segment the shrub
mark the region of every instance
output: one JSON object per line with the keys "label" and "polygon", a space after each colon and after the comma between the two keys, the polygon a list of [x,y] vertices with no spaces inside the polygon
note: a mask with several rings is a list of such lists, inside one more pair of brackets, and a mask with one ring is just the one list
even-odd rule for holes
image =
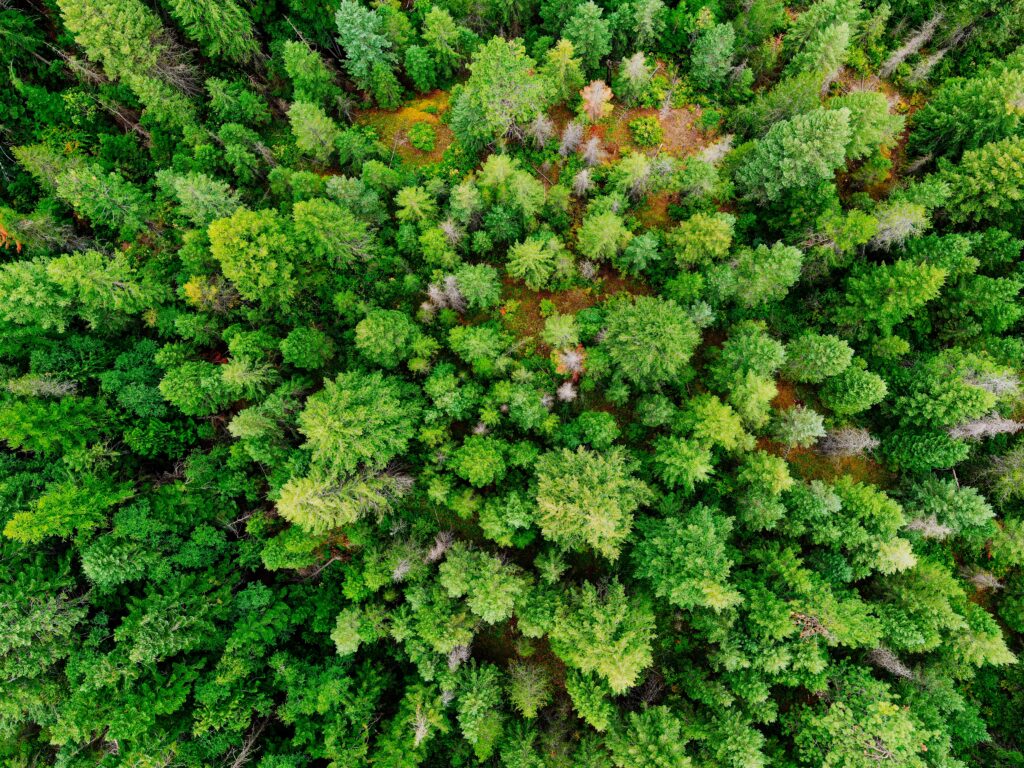
{"label": "shrub", "polygon": [[663,140],[663,132],[660,123],[656,117],[650,116],[635,119],[629,122],[629,127],[633,140],[636,145],[642,147],[649,147],[659,145]]}
{"label": "shrub", "polygon": [[407,135],[412,146],[417,149],[424,152],[430,152],[434,150],[436,143],[436,132],[433,126],[425,122],[420,122],[412,125],[408,130]]}

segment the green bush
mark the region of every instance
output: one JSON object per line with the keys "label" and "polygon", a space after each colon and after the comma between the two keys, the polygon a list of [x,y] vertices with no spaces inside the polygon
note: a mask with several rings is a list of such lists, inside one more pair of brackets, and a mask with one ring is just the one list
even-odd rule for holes
{"label": "green bush", "polygon": [[420,122],[412,125],[408,130],[407,135],[412,146],[417,149],[424,152],[431,152],[435,148],[436,142],[436,132],[433,126],[425,122]]}
{"label": "green bush", "polygon": [[659,121],[656,117],[650,116],[645,116],[630,121],[628,125],[634,142],[637,146],[644,147],[651,147],[660,144],[663,140],[663,131]]}

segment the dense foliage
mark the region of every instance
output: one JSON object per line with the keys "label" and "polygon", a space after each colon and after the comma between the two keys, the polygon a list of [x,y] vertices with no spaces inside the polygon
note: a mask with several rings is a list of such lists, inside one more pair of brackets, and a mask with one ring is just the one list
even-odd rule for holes
{"label": "dense foliage", "polygon": [[1024,2],[914,0],[478,0],[45,0],[0,4],[0,755],[3,766],[336,768],[488,765],[515,768],[1005,767],[1024,766],[1024,398]]}

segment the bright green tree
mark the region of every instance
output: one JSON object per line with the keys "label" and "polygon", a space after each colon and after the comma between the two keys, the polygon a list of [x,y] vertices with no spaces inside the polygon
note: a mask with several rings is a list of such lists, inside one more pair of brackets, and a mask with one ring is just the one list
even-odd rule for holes
{"label": "bright green tree", "polygon": [[634,511],[650,498],[649,487],[633,476],[623,451],[615,449],[603,454],[580,447],[575,452],[565,449],[544,454],[536,461],[538,524],[545,537],[567,549],[591,548],[613,561],[617,558],[622,544],[630,532]]}

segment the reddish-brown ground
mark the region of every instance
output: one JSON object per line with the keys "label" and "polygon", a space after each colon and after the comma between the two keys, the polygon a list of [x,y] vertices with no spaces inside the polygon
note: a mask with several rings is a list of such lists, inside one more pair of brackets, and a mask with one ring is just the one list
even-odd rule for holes
{"label": "reddish-brown ground", "polygon": [[[600,272],[597,280],[591,285],[557,292],[530,290],[520,282],[506,277],[504,281],[504,304],[501,310],[507,326],[521,338],[539,335],[543,329],[545,320],[541,313],[541,303],[546,300],[551,301],[560,314],[575,314],[598,303],[607,297],[623,291],[635,295],[650,295],[651,288],[631,278],[621,276],[613,269],[605,267]],[[538,341],[539,350],[546,354],[545,348]]]}
{"label": "reddish-brown ground", "polygon": [[[591,127],[589,135],[596,135],[602,137],[609,162],[615,161],[626,151],[641,151],[651,154],[663,151],[681,158],[695,153],[709,143],[708,137],[697,127],[696,122],[701,113],[699,106],[693,106],[669,110],[667,116],[662,120],[658,109],[628,108],[617,106],[610,116],[597,125]],[[663,133],[663,142],[658,147],[640,148],[633,143],[628,123],[640,117],[653,117],[659,120]]]}
{"label": "reddish-brown ground", "polygon": [[[831,481],[842,475],[849,475],[855,480],[883,487],[890,487],[894,481],[894,476],[875,460],[866,456],[840,457],[823,456],[812,448],[788,448],[767,438],[761,438],[758,442],[758,449],[786,458],[792,469],[794,475],[806,480],[817,479]],[[785,410],[804,402],[795,384],[781,378],[776,381],[777,393],[771,404],[774,409]]]}
{"label": "reddish-brown ground", "polygon": [[784,410],[792,407],[800,403],[800,399],[798,395],[794,383],[779,378],[776,383],[777,394],[771,403],[772,407],[778,410]]}

